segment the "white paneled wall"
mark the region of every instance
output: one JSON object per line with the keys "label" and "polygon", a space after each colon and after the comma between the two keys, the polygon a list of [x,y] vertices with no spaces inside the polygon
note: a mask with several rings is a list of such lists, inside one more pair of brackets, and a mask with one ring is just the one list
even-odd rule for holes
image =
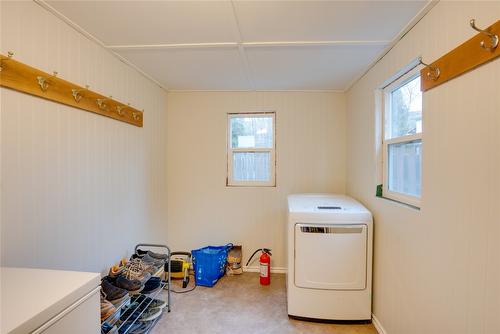
{"label": "white paneled wall", "polygon": [[[169,232],[173,249],[188,250],[210,244],[214,245],[235,242],[243,243],[244,263],[255,249],[265,247],[273,249],[272,267],[285,267],[285,228],[287,209],[287,196],[292,193],[309,192],[328,192],[345,193],[345,94],[314,92],[186,92],[168,94],[168,210]],[[244,112],[251,111],[276,111],[276,150],[277,154],[276,187],[226,187],[226,155],[227,113]]]}
{"label": "white paneled wall", "polygon": [[87,84],[95,91],[145,110],[144,127],[140,128],[97,115],[5,89],[1,88],[1,188],[1,237],[2,265],[74,269],[78,270],[103,271],[106,267],[133,250],[134,244],[141,241],[166,242],[166,95],[163,90],[109,53],[33,2],[1,2],[1,52],[15,51],[15,59],[48,72],[58,71],[60,77],[83,86]]}
{"label": "white paneled wall", "polygon": [[374,313],[388,334],[489,334],[500,333],[499,311],[500,307],[500,149],[500,58],[423,94],[423,175],[421,207],[419,211],[375,197],[375,189],[378,179],[375,152],[378,142],[374,92],[382,83],[420,54],[426,62],[431,62],[476,34],[469,26],[469,19],[476,18],[479,26],[487,26],[499,19],[500,2],[458,1],[441,1],[360,81],[347,93],[348,125],[347,193],[361,200],[375,215]]}

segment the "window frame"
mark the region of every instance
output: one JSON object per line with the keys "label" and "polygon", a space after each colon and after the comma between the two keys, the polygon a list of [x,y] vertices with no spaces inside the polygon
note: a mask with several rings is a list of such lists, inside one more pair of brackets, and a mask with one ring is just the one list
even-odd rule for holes
{"label": "window frame", "polygon": [[[276,111],[257,111],[255,112],[249,112],[227,113],[227,132],[226,139],[227,143],[226,147],[227,155],[227,164],[226,187],[276,187]],[[273,142],[272,148],[232,148],[232,134],[231,119],[236,118],[263,117],[263,116],[272,118]],[[236,152],[248,152],[252,153],[259,152],[270,152],[269,160],[270,159],[269,165],[270,167],[270,177],[269,181],[237,181],[233,179],[233,154]]]}
{"label": "window frame", "polygon": [[[409,82],[420,76],[420,72],[421,66],[415,66],[414,68],[391,82],[389,84],[382,88],[382,143],[382,171],[383,197],[420,208],[421,200],[421,196],[416,196],[389,190],[389,181],[388,146],[394,144],[409,143],[419,141],[422,143],[422,155],[423,153],[423,125],[422,127],[422,132],[411,135],[407,135],[386,139],[386,116],[391,110],[391,94],[395,91]],[[423,120],[423,97],[422,95],[422,122]],[[422,188],[422,178],[421,179],[421,190]],[[422,176],[422,166],[420,172]]]}

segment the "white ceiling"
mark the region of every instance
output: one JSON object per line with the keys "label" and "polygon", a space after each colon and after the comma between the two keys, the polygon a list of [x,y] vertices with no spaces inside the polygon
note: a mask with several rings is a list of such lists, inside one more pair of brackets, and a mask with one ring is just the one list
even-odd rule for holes
{"label": "white ceiling", "polygon": [[400,34],[415,17],[428,5],[428,1],[47,1],[43,6],[50,7],[161,84],[165,88],[173,90],[344,90],[368,68]]}

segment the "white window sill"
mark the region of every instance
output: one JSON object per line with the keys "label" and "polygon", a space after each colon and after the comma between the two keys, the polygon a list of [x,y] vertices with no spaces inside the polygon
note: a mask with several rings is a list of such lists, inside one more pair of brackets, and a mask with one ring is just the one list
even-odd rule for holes
{"label": "white window sill", "polygon": [[381,196],[375,196],[375,197],[383,200],[387,200],[412,209],[420,211],[422,209],[419,207],[402,201],[387,197]]}

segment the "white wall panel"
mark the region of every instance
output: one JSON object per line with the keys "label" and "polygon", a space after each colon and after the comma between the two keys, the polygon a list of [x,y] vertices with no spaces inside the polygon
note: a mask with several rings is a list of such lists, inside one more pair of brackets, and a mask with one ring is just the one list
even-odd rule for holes
{"label": "white wall panel", "polygon": [[89,84],[92,89],[145,110],[144,127],[140,128],[104,117],[6,89],[1,88],[1,147],[2,151],[1,236],[2,265],[101,271],[133,250],[134,244],[141,241],[165,242],[166,220],[166,94],[157,86],[33,2],[1,2],[1,52],[14,51],[17,60],[50,72],[58,70],[60,77],[81,85]]}
{"label": "white wall panel", "polygon": [[[170,242],[174,250],[189,250],[203,246],[223,244],[227,242],[238,242],[243,244],[244,262],[256,248],[267,247],[273,249],[272,266],[285,267],[285,228],[287,209],[287,195],[302,192],[328,192],[345,193],[345,99],[343,94],[327,93],[281,92],[222,92],[186,93],[169,93],[168,98],[168,214]],[[276,146],[277,162],[276,173],[277,187],[226,187],[226,138],[227,112],[276,111]]]}
{"label": "white wall panel", "polygon": [[348,173],[347,192],[363,202],[375,215],[374,284],[374,312],[388,334],[487,334],[500,333],[498,318],[500,307],[500,244],[497,239],[500,234],[500,173],[500,100],[498,80],[500,76],[500,60],[498,59],[460,77],[424,93],[423,128],[423,176],[421,210],[419,211],[374,197],[377,182],[375,150],[376,144],[376,121],[374,92],[383,82],[416,57],[422,55],[425,62],[431,62],[476,34],[469,26],[469,19],[476,18],[479,26],[487,26],[499,19],[500,2],[461,2],[441,1],[363,78],[348,93],[348,151],[347,167]]}

